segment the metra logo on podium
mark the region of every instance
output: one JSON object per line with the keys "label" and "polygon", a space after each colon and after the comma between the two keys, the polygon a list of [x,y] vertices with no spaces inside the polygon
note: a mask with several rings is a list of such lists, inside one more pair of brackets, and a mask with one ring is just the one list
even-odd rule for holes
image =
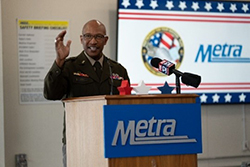
{"label": "metra logo on podium", "polygon": [[176,120],[174,119],[156,119],[153,117],[149,120],[139,120],[137,124],[135,120],[129,120],[129,121],[127,126],[125,130],[124,121],[118,121],[115,133],[113,138],[112,145],[113,146],[117,146],[118,139],[120,134],[121,144],[122,145],[126,145],[129,135],[130,137],[129,145],[139,145],[158,144],[179,143],[184,143],[197,142],[196,139],[189,139],[188,136],[175,136],[176,124]]}

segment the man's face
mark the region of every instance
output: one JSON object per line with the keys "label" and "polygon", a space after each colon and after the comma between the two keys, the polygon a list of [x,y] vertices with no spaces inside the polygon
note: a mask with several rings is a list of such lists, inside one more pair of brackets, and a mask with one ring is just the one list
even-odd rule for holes
{"label": "man's face", "polygon": [[106,45],[108,38],[106,35],[105,27],[104,26],[99,24],[96,22],[89,22],[83,29],[82,35],[80,36],[81,42],[83,46],[84,51],[91,57],[94,59],[98,59],[102,56],[102,52],[104,47],[104,45]]}

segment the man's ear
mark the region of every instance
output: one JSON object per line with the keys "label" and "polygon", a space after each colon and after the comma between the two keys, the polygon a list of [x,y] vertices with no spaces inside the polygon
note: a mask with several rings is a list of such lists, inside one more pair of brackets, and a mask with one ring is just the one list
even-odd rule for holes
{"label": "man's ear", "polygon": [[80,35],[80,41],[82,45],[83,43],[83,35]]}
{"label": "man's ear", "polygon": [[104,44],[105,46],[109,38],[108,36],[106,37],[105,38],[105,44]]}

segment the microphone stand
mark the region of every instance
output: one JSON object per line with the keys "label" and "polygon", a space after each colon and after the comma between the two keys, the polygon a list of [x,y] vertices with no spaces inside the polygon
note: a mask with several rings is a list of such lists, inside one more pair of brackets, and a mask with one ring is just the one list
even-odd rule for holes
{"label": "microphone stand", "polygon": [[180,75],[176,74],[175,73],[176,79],[176,93],[179,94],[181,93],[180,78]]}
{"label": "microphone stand", "polygon": [[179,94],[181,93],[180,79],[180,76],[184,75],[183,74],[183,73],[177,70],[173,69],[172,72],[175,74],[176,78],[176,93]]}

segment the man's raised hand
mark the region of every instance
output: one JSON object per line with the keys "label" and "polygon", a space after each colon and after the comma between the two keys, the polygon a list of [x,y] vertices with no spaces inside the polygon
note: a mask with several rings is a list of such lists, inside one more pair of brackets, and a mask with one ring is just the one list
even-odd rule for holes
{"label": "man's raised hand", "polygon": [[60,67],[62,67],[65,61],[65,60],[69,55],[70,50],[71,40],[68,40],[65,46],[64,43],[64,37],[66,34],[66,30],[64,30],[60,33],[59,33],[55,40],[55,49],[57,54],[56,61],[57,65]]}

